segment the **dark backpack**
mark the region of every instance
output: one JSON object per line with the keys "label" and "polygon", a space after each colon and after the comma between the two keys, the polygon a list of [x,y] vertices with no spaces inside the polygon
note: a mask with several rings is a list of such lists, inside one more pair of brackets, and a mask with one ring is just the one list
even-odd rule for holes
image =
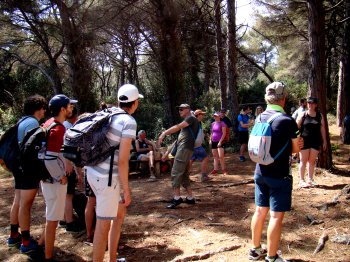
{"label": "dark backpack", "polygon": [[346,115],[343,121],[343,133],[342,137],[344,145],[345,144],[350,144],[350,115]]}
{"label": "dark backpack", "polygon": [[20,120],[14,125],[7,130],[1,137],[0,142],[0,163],[3,168],[13,173],[14,172],[19,172],[20,170],[20,150],[18,140],[18,127],[20,123],[31,116],[26,116]]}
{"label": "dark backpack", "polygon": [[71,128],[66,131],[64,138],[64,142],[61,151],[63,152],[63,156],[74,163],[77,167],[90,166],[96,165],[102,162],[110,156],[111,156],[110,167],[109,181],[108,185],[110,186],[111,182],[112,170],[115,150],[120,146],[111,146],[108,140],[107,135],[113,116],[120,114],[127,114],[124,110],[118,109],[114,112],[108,111],[108,110],[96,112],[79,119]]}
{"label": "dark backpack", "polygon": [[[47,143],[50,132],[51,129],[57,125],[61,125],[61,123],[55,121],[46,128],[42,126],[40,126],[29,131],[25,136],[21,144],[20,149],[20,159],[21,167],[23,171],[24,175],[28,175],[37,173],[40,174],[41,180],[51,180],[52,178],[45,165],[44,158],[45,158],[46,148]],[[42,155],[42,157],[39,156]]]}

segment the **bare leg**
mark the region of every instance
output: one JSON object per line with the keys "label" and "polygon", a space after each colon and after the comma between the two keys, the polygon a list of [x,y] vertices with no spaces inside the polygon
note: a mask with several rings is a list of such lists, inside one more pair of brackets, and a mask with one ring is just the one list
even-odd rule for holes
{"label": "bare leg", "polygon": [[103,262],[106,248],[108,240],[108,235],[110,228],[111,224],[111,220],[105,220],[97,219],[96,226],[95,235],[94,233],[93,250],[93,261],[96,262]]}
{"label": "bare leg", "polygon": [[247,145],[248,144],[242,144],[240,148],[240,156],[244,156],[244,152],[246,151]]}
{"label": "bare leg", "polygon": [[73,222],[74,218],[73,217],[73,194],[68,194],[66,195],[65,208],[65,215],[64,215],[66,223],[70,223]]}
{"label": "bare leg", "polygon": [[310,152],[308,162],[308,177],[310,181],[314,179],[313,178],[315,167],[316,161],[319,151],[314,149],[310,149]]}
{"label": "bare leg", "polygon": [[21,231],[25,231],[30,229],[31,215],[31,209],[36,195],[38,190],[36,189],[31,189],[27,190],[21,190],[21,198],[19,210],[19,222],[21,230]]}
{"label": "bare leg", "polygon": [[19,223],[18,216],[19,218],[20,197],[21,199],[21,190],[17,189],[15,189],[15,193],[11,209],[10,214],[10,224],[13,225],[18,225]]}
{"label": "bare leg", "polygon": [[300,157],[299,170],[299,175],[300,181],[305,180],[305,173],[306,165],[308,161],[310,152],[310,149],[300,150]]}
{"label": "bare leg", "polygon": [[[204,158],[201,162],[201,173],[203,174],[207,174],[208,172],[208,164],[209,158],[208,157]],[[191,161],[191,165],[192,163],[194,161]]]}
{"label": "bare leg", "polygon": [[284,216],[284,212],[278,212],[270,211],[270,219],[267,232],[267,244],[268,256],[276,256],[278,249],[280,241],[282,228],[282,223]]}
{"label": "bare leg", "polygon": [[214,162],[214,170],[218,170],[219,158],[218,149],[212,149],[212,151]]}
{"label": "bare leg", "polygon": [[221,167],[221,168],[223,171],[226,170],[225,165],[224,152],[224,148],[218,148],[218,154]]}
{"label": "bare leg", "polygon": [[126,208],[124,204],[123,203],[119,203],[118,208],[118,212],[117,217],[113,220],[111,229],[109,233],[109,256],[110,262],[115,262],[117,258],[117,251],[121,233],[122,224],[123,224],[126,213]]}
{"label": "bare leg", "polygon": [[253,248],[258,248],[261,244],[261,235],[263,230],[264,222],[266,218],[267,212],[268,214],[269,208],[267,207],[261,207],[257,206],[254,214],[252,218],[251,224],[252,242]]}
{"label": "bare leg", "polygon": [[45,234],[45,258],[48,259],[53,257],[54,244],[55,240],[56,229],[58,224],[58,221],[46,221]]}
{"label": "bare leg", "polygon": [[93,197],[89,196],[85,210],[85,219],[87,235],[87,238],[91,238],[92,240],[94,229],[93,231],[93,226],[95,215],[96,197]]}

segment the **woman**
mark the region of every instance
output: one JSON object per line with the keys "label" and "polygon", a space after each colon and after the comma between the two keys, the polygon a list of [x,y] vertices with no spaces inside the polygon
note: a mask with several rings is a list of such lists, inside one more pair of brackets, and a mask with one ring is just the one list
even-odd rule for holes
{"label": "woman", "polygon": [[[317,185],[313,178],[315,166],[316,159],[318,155],[319,151],[322,145],[323,150],[326,150],[325,129],[324,117],[322,116],[317,107],[318,99],[314,97],[309,97],[307,100],[307,110],[303,113],[299,115],[297,119],[297,123],[301,133],[301,136],[304,140],[304,146],[300,152],[300,156],[299,173],[300,181],[299,186],[303,188],[308,187],[312,187]],[[308,180],[306,184],[305,180],[305,171],[307,165],[308,171]]]}
{"label": "woman", "polygon": [[214,160],[214,168],[211,174],[217,174],[218,172],[218,168],[219,162],[220,162],[222,173],[227,176],[227,172],[225,168],[223,142],[225,137],[226,131],[226,125],[222,120],[221,122],[220,113],[216,112],[215,112],[213,116],[215,121],[211,124],[211,130],[210,141],[212,149],[212,152]]}
{"label": "woman", "polygon": [[263,110],[262,106],[257,106],[255,112],[255,120],[258,116],[259,115],[263,112]]}

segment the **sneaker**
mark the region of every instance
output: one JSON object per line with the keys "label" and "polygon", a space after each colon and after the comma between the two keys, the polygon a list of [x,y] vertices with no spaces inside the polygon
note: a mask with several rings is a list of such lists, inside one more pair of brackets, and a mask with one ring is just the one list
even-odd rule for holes
{"label": "sneaker", "polygon": [[66,225],[66,230],[64,231],[69,232],[73,232],[78,233],[76,232],[81,232],[85,229],[83,227],[79,225],[76,221],[72,221],[74,222],[68,223]]}
{"label": "sneaker", "polygon": [[215,169],[210,172],[211,175],[215,175],[218,174],[218,170],[215,170]]}
{"label": "sneaker", "polygon": [[126,258],[119,258],[115,261],[118,262],[126,262]]}
{"label": "sneaker", "polygon": [[87,237],[87,238],[84,242],[85,245],[93,246],[93,237]]}
{"label": "sneaker", "polygon": [[37,241],[36,241],[32,239],[31,238],[28,246],[24,246],[22,243],[20,247],[20,252],[24,254],[29,254],[37,251],[38,249],[38,245]]}
{"label": "sneaker", "polygon": [[249,260],[253,260],[255,261],[260,259],[261,258],[266,256],[267,252],[266,248],[261,247],[260,249],[250,249],[249,252]]}
{"label": "sneaker", "polygon": [[150,176],[148,180],[146,181],[151,182],[155,182],[156,181],[156,177],[154,176]]}
{"label": "sneaker", "polygon": [[195,203],[195,198],[189,199],[186,197],[184,201],[184,203],[192,205],[196,204]]}
{"label": "sneaker", "polygon": [[60,220],[59,223],[58,227],[59,226],[61,228],[66,228],[67,224],[66,221]]}
{"label": "sneaker", "polygon": [[240,156],[239,159],[242,163],[243,162],[247,160],[246,159],[244,156]]}
{"label": "sneaker", "polygon": [[214,178],[212,178],[207,175],[202,175],[201,178],[201,182],[207,182],[213,179]]}
{"label": "sneaker", "polygon": [[222,170],[222,174],[225,176],[229,175],[228,174],[227,170]]}
{"label": "sneaker", "polygon": [[300,180],[299,185],[300,188],[308,188],[309,187],[309,183],[308,185],[304,180]]}
{"label": "sneaker", "polygon": [[166,207],[168,209],[175,209],[176,207],[177,206],[184,202],[182,198],[181,197],[177,200],[173,199],[171,204]]}
{"label": "sneaker", "polygon": [[311,178],[308,182],[308,184],[309,186],[314,187],[318,186],[318,184],[312,179]]}
{"label": "sneaker", "polygon": [[276,254],[275,258],[271,260],[272,259],[268,259],[267,255],[265,258],[265,262],[285,262],[287,261],[283,259],[283,258]]}
{"label": "sneaker", "polygon": [[22,235],[19,233],[17,237],[13,238],[11,237],[10,236],[7,240],[8,247],[19,247],[22,242]]}

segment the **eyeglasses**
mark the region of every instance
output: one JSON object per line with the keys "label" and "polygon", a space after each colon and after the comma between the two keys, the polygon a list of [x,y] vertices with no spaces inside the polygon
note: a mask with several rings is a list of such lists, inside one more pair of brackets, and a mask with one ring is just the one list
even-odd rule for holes
{"label": "eyeglasses", "polygon": [[188,108],[179,108],[178,111],[180,111],[180,112]]}

